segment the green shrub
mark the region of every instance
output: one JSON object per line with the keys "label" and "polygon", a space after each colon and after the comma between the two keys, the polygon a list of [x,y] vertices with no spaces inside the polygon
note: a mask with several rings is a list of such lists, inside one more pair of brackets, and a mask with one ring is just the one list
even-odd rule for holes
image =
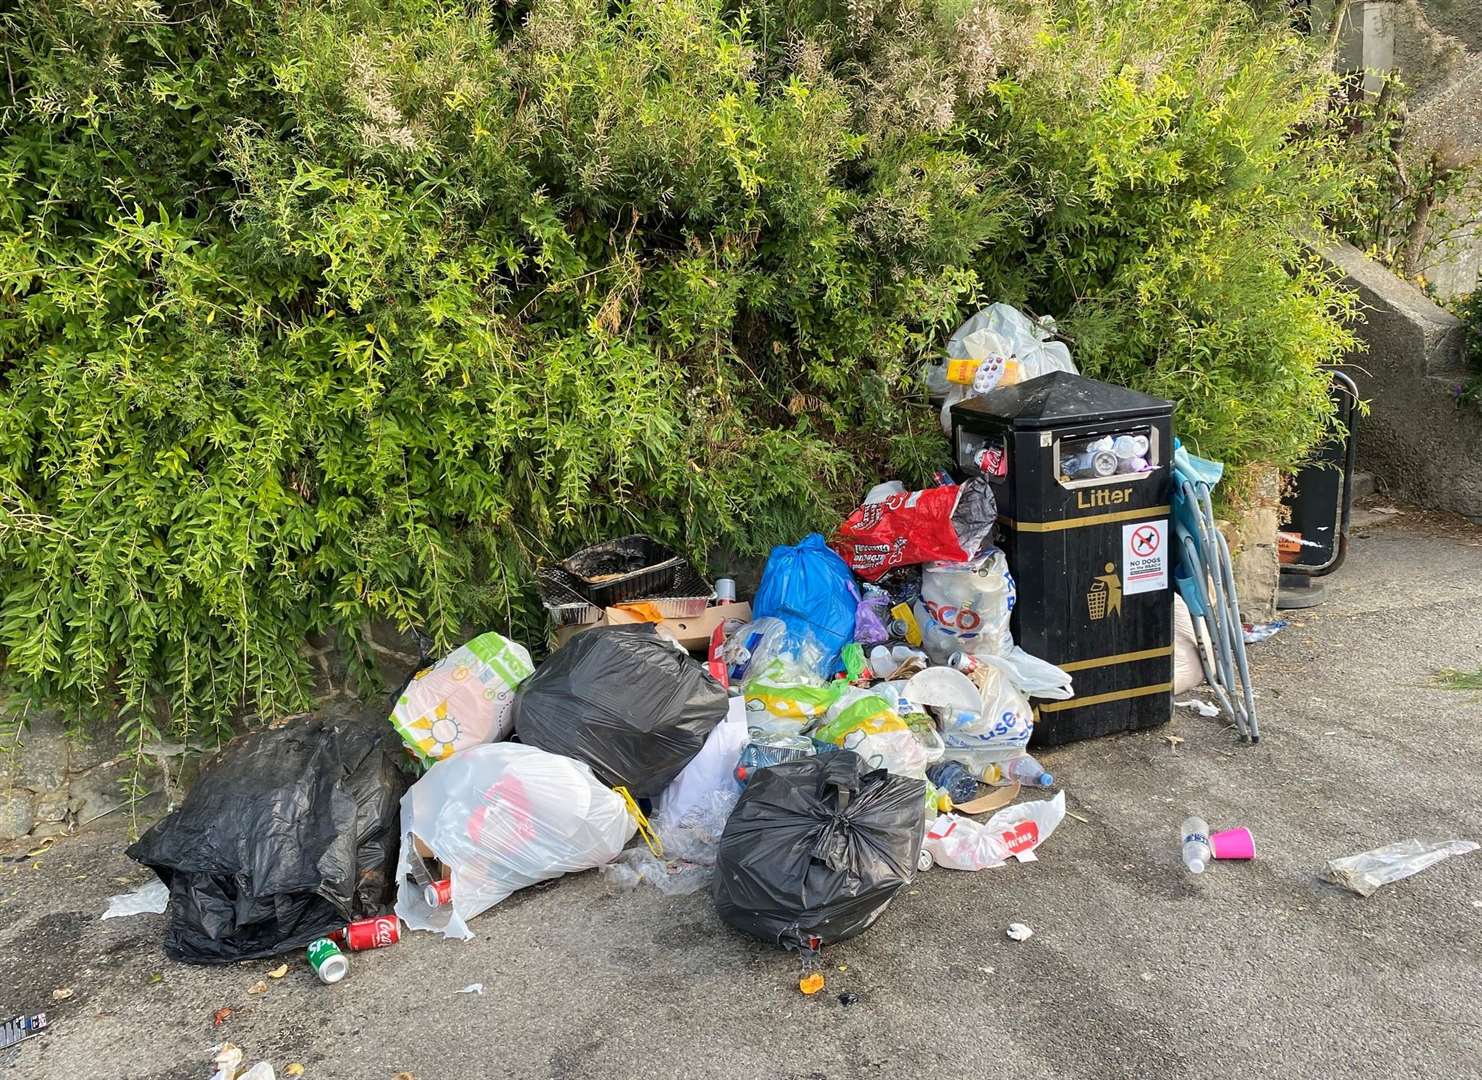
{"label": "green shrub", "polygon": [[15,687],[91,714],[121,706],[134,737],[211,729],[241,709],[278,714],[306,703],[305,635],[333,631],[353,655],[373,617],[424,630],[442,647],[471,625],[495,625],[531,642],[543,632],[529,584],[534,563],[598,538],[642,528],[699,554],[720,543],[751,553],[835,521],[866,483],[887,472],[920,482],[945,453],[920,389],[920,364],[975,305],[1002,297],[1059,316],[1086,371],[1180,399],[1179,427],[1199,450],[1234,463],[1296,460],[1323,427],[1327,395],[1318,367],[1346,349],[1348,301],[1302,246],[1343,186],[1322,139],[1303,126],[1328,92],[1303,44],[1216,0],[982,3],[721,6],[712,0],[538,0],[523,6],[408,0],[282,4],[265,0],[35,0],[4,16],[3,211],[0,240],[0,649]]}

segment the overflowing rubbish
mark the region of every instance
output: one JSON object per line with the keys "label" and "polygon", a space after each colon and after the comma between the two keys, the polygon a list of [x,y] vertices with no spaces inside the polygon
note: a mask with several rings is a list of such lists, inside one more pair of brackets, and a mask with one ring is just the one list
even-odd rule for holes
{"label": "overflowing rubbish", "polygon": [[997,507],[991,487],[985,478],[976,478],[963,485],[949,484],[913,492],[893,494],[880,501],[863,503],[837,528],[831,543],[850,569],[864,581],[873,581],[901,566],[939,561],[960,562],[973,558],[990,535],[997,518]]}
{"label": "overflowing rubbish", "polygon": [[310,943],[306,951],[306,957],[309,965],[321,982],[328,984],[333,984],[341,981],[347,976],[349,969],[348,959],[333,940],[325,936]]}
{"label": "overflowing rubbish", "polygon": [[1238,827],[1211,833],[1209,839],[1213,858],[1217,860],[1249,860],[1255,857],[1255,840],[1247,827]]}
{"label": "overflowing rubbish", "polygon": [[[434,765],[407,793],[401,805],[401,841],[395,914],[411,929],[436,930],[451,938],[472,938],[468,921],[518,890],[537,882],[602,865],[616,858],[638,827],[622,797],[600,783],[585,763],[531,746],[505,742],[472,747]],[[448,903],[428,905],[425,887],[445,877],[452,881]],[[439,871],[428,866],[435,859]]]}
{"label": "overflowing rubbish", "polygon": [[795,650],[810,642],[815,646],[811,673],[823,678],[831,677],[841,649],[851,641],[861,594],[847,564],[830,548],[821,535],[814,532],[792,547],[780,546],[773,549],[767,561],[752,607],[756,619],[777,618],[786,626],[786,644]]}
{"label": "overflowing rubbish", "polygon": [[522,743],[585,762],[604,783],[628,788],[636,797],[656,797],[700,750],[710,732],[727,714],[727,694],[704,667],[647,625],[593,629],[558,650],[519,688],[514,705],[515,728]]}
{"label": "overflowing rubbish", "polygon": [[1001,810],[984,824],[956,814],[942,814],[932,822],[926,834],[925,845],[937,866],[960,870],[977,870],[1001,866],[1012,857],[1021,862],[1036,861],[1035,850],[1053,833],[1065,816],[1064,795],[1063,791],[1050,800],[1017,804]]}
{"label": "overflowing rubbish", "polygon": [[967,660],[985,654],[997,655],[1009,651],[1013,644],[1009,626],[1016,599],[1016,587],[1003,551],[990,547],[965,562],[938,562],[927,565],[923,571],[921,595],[913,610],[922,629],[922,645],[934,663],[976,669],[977,663],[968,664]]}
{"label": "overflowing rubbish", "polygon": [[334,943],[351,951],[363,951],[392,946],[400,941],[400,923],[395,915],[384,915],[357,920],[326,936]]}
{"label": "overflowing rubbish", "polygon": [[426,767],[470,746],[507,738],[513,726],[511,711],[515,688],[534,671],[530,654],[524,647],[493,632],[475,637],[433,665],[416,673],[398,696],[390,720],[416,758]]}
{"label": "overflowing rubbish", "polygon": [[1033,319],[1006,303],[996,303],[977,312],[957,328],[947,342],[945,361],[928,369],[927,386],[933,400],[942,400],[942,424],[944,432],[951,435],[949,412],[951,406],[975,394],[986,394],[1001,386],[1011,386],[1057,370],[1075,373],[1076,369],[1066,344],[1053,340],[1057,328],[1052,318]]}
{"label": "overflowing rubbish", "polygon": [[1327,863],[1324,878],[1364,897],[1372,895],[1379,887],[1411,876],[1449,857],[1478,850],[1478,843],[1459,839],[1428,843],[1412,838],[1357,855],[1332,860]]}
{"label": "overflowing rubbish", "polygon": [[1208,718],[1212,718],[1220,714],[1220,707],[1211,702],[1199,699],[1191,698],[1174,702],[1178,707],[1192,709],[1202,716]]}
{"label": "overflowing rubbish", "polygon": [[110,897],[109,905],[102,918],[107,919],[145,914],[157,914],[165,912],[170,896],[170,890],[166,884],[158,879],[142,885],[131,893]]}
{"label": "overflowing rubbish", "polygon": [[1181,856],[1186,867],[1192,874],[1202,874],[1213,855],[1209,837],[1210,831],[1208,824],[1201,818],[1191,815],[1183,823],[1180,830],[1181,840]]}
{"label": "overflowing rubbish", "polygon": [[914,879],[925,823],[925,782],[871,769],[860,756],[848,750],[762,768],[747,786],[730,817],[721,840],[714,890],[717,911],[724,922],[759,939],[793,948],[843,941],[868,929],[881,916],[897,893]]}
{"label": "overflowing rubbish", "polygon": [[310,716],[280,728],[253,732],[233,742],[202,774],[179,808],[154,825],[126,853],[155,872],[170,889],[165,949],[171,958],[196,963],[217,963],[273,956],[304,945],[359,917],[383,912],[390,902],[396,858],[398,806],[407,787],[401,750],[393,733],[380,721],[345,723]]}

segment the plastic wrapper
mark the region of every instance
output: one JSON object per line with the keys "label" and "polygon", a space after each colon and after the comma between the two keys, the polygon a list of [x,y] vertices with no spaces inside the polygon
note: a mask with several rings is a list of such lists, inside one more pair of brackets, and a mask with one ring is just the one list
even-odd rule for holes
{"label": "plastic wrapper", "polygon": [[820,647],[815,675],[828,679],[836,670],[840,651],[852,638],[859,599],[858,588],[848,567],[829,547],[821,535],[814,533],[804,538],[796,547],[776,546],[769,555],[752,607],[755,618],[776,617],[787,626],[788,648],[797,651],[810,639]]}
{"label": "plastic wrapper", "polygon": [[761,940],[796,949],[842,941],[865,931],[879,919],[897,893],[915,879],[925,822],[925,782],[870,769],[855,753],[841,751],[761,769],[730,816],[720,843],[713,894],[721,920]]}
{"label": "plastic wrapper", "polygon": [[965,561],[973,558],[989,539],[997,517],[997,505],[987,479],[976,478],[965,484],[943,486],[889,496],[881,501],[859,505],[837,529],[830,543],[858,577],[873,582],[897,567],[939,561]]}
{"label": "plastic wrapper", "polygon": [[930,824],[924,843],[936,865],[958,870],[978,870],[1002,865],[1011,857],[1023,862],[1036,861],[1035,851],[1055,830],[1064,817],[1064,792],[1049,800],[1016,804],[998,811],[984,824],[956,814],[941,814]]}
{"label": "plastic wrapper", "polygon": [[[980,310],[958,327],[946,343],[947,360],[927,369],[927,387],[932,400],[942,400],[941,421],[944,432],[951,435],[950,406],[968,397],[1059,370],[1078,373],[1067,346],[1052,339],[1057,329],[1053,318],[1033,319],[1007,303],[996,303]],[[953,360],[981,362],[975,365],[952,364]]]}
{"label": "plastic wrapper", "polygon": [[721,649],[721,657],[727,665],[730,680],[733,685],[740,685],[754,672],[764,671],[772,661],[785,653],[788,635],[786,623],[774,617],[767,617],[743,624],[729,633]]}
{"label": "plastic wrapper", "polygon": [[154,825],[126,853],[155,872],[170,890],[164,951],[173,959],[194,963],[217,963],[270,957],[304,945],[356,918],[383,912],[390,899],[398,833],[398,805],[407,787],[401,744],[380,718],[347,722],[314,715],[275,729],[255,731],[231,743],[203,773],[178,809]]}
{"label": "plastic wrapper", "polygon": [[1457,839],[1427,844],[1412,838],[1354,856],[1332,860],[1327,864],[1324,876],[1330,881],[1365,897],[1373,894],[1380,886],[1411,876],[1432,865],[1454,855],[1464,854],[1477,850],[1479,846],[1476,842]]}
{"label": "plastic wrapper", "polygon": [[[605,864],[618,856],[637,828],[622,798],[602,785],[584,763],[525,745],[506,742],[475,746],[435,765],[408,791],[402,803],[402,831],[395,912],[409,928],[435,930],[450,938],[472,938],[467,922],[522,888],[537,882]],[[428,905],[423,890],[431,873],[418,851],[419,843],[447,868],[451,881],[451,901],[438,906]]]}
{"label": "plastic wrapper", "polygon": [[613,862],[602,867],[602,876],[611,884],[620,888],[631,887],[644,880],[666,895],[689,895],[707,886],[713,878],[719,843],[727,821],[739,798],[739,790],[733,785],[730,790],[712,792],[707,801],[691,805],[681,817],[653,821],[661,845],[662,858],[641,845],[628,848]]}
{"label": "plastic wrapper", "polygon": [[517,693],[514,710],[515,726],[521,742],[586,762],[606,785],[627,787],[634,797],[657,797],[701,749],[712,729],[727,716],[727,693],[704,667],[661,636],[652,624],[594,628],[579,635],[553,653]]}
{"label": "plastic wrapper", "polygon": [[1018,594],[1003,551],[993,546],[968,561],[931,563],[923,569],[921,596],[914,609],[923,634],[923,646],[935,664],[946,664],[952,653],[960,651],[976,656],[1004,654],[1014,646],[1009,624]]}
{"label": "plastic wrapper", "polygon": [[743,685],[742,692],[746,705],[748,726],[756,730],[796,736],[811,727],[839,698],[847,684],[840,682],[826,682],[815,674],[817,667],[806,651],[801,658],[779,657]]}
{"label": "plastic wrapper", "polygon": [[663,791],[652,819],[655,827],[661,830],[667,824],[681,820],[694,808],[710,805],[713,795],[718,792],[734,796],[739,794],[739,786],[733,774],[742,751],[750,740],[743,699],[730,698],[726,719],[711,731],[701,750]]}
{"label": "plastic wrapper", "polygon": [[865,585],[862,590],[862,599],[856,610],[854,641],[863,646],[871,646],[885,643],[890,637],[889,624],[891,620],[889,612],[893,604],[889,593],[873,585]]}
{"label": "plastic wrapper", "polygon": [[397,697],[390,720],[416,758],[425,766],[472,745],[507,738],[513,727],[511,713],[515,688],[534,671],[530,654],[524,647],[493,632],[477,636],[431,666],[416,673]]}
{"label": "plastic wrapper", "polygon": [[1067,700],[1073,696],[1073,682],[1070,674],[1057,666],[1030,654],[1017,645],[1013,645],[1003,654],[978,656],[980,663],[985,667],[1002,671],[1016,690],[1026,697],[1050,700]]}

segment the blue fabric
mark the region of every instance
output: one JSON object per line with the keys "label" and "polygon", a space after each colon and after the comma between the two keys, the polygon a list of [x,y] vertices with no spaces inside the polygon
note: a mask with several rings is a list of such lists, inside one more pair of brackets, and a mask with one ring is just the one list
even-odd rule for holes
{"label": "blue fabric", "polygon": [[797,648],[810,636],[816,640],[825,653],[819,672],[825,678],[837,670],[840,650],[853,639],[859,592],[852,573],[841,557],[828,547],[822,535],[813,532],[795,546],[777,546],[770,554],[752,606],[753,618],[777,617],[787,626],[789,646]]}

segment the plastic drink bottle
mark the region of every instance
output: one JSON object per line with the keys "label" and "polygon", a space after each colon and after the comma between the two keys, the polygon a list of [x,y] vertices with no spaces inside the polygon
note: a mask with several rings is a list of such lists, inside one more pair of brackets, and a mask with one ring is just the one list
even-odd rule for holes
{"label": "plastic drink bottle", "polygon": [[983,779],[985,783],[1001,786],[1016,782],[1026,787],[1048,788],[1053,785],[1053,775],[1045,769],[1032,755],[1022,754],[1002,762],[989,766],[984,770]]}
{"label": "plastic drink bottle", "polygon": [[972,770],[959,761],[953,760],[945,760],[928,767],[927,776],[931,783],[946,793],[954,803],[965,803],[975,798],[979,785],[978,778]]}
{"label": "plastic drink bottle", "polygon": [[1208,862],[1213,857],[1209,839],[1209,825],[1201,818],[1192,815],[1186,819],[1181,827],[1182,843],[1182,858],[1189,871],[1196,874],[1203,872]]}
{"label": "plastic drink bottle", "polygon": [[776,736],[766,740],[756,739],[748,743],[743,749],[734,773],[737,782],[745,786],[757,770],[772,765],[800,759],[815,754],[812,740],[802,736]]}

